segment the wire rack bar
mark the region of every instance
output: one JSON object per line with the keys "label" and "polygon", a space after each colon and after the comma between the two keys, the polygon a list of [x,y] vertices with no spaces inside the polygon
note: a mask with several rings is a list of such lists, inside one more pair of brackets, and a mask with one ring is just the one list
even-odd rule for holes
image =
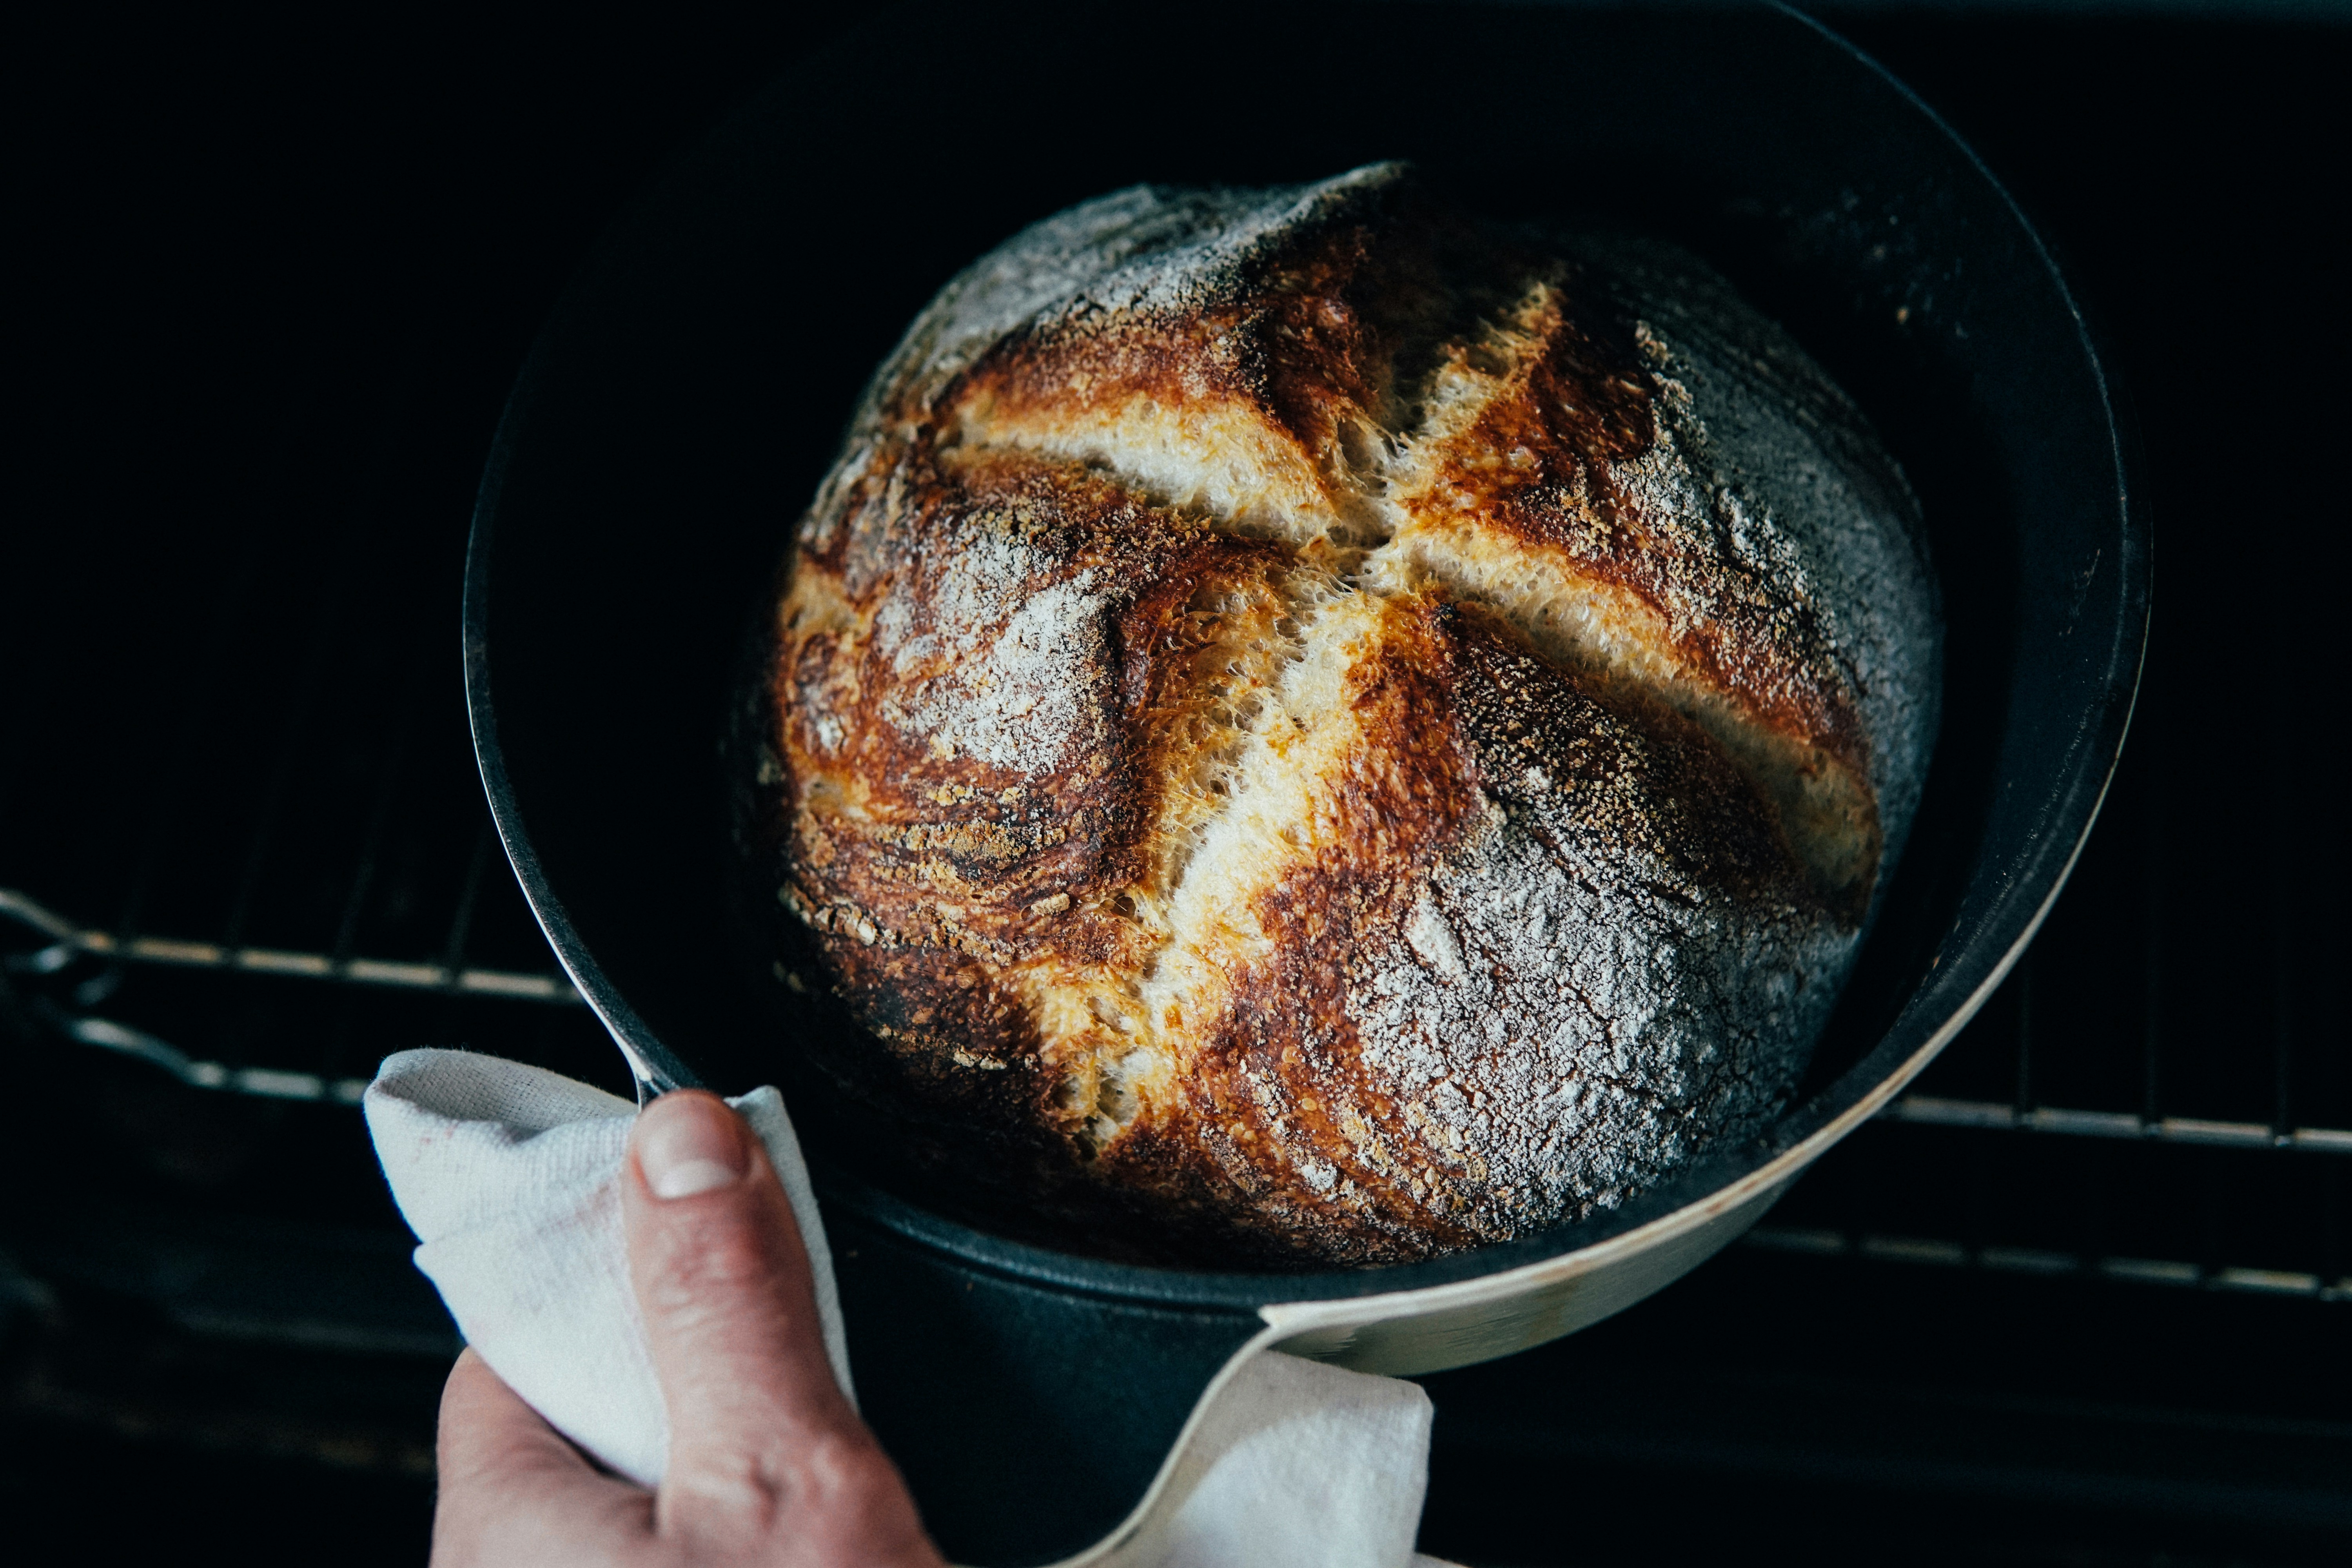
{"label": "wire rack bar", "polygon": [[79,926],[19,892],[0,888],[0,912],[51,939],[47,946],[21,961],[35,972],[52,973],[83,954],[123,962],[290,976],[425,991],[446,991],[564,1005],[585,1005],[567,977],[558,973],[520,973],[439,963],[389,961],[144,936],[121,941],[110,933]]}
{"label": "wire rack bar", "polygon": [[2040,1249],[1991,1246],[1971,1247],[1959,1241],[1828,1230],[1758,1226],[1742,1237],[1744,1247],[1814,1258],[1858,1258],[1865,1260],[2042,1276],[2098,1278],[2131,1283],[2308,1299],[2332,1302],[2352,1301],[2352,1277],[2330,1281],[2315,1273],[2241,1267],[2206,1268],[2193,1262],[2121,1257],[2092,1257]]}
{"label": "wire rack bar", "polygon": [[2215,1121],[2184,1117],[2150,1118],[2137,1114],[2038,1107],[2021,1111],[2011,1104],[1910,1095],[1893,1100],[1880,1114],[1882,1120],[1917,1124],[2210,1146],[2290,1150],[2335,1154],[2352,1153],[2352,1130],[2309,1127],[2291,1128],[2282,1131],[2263,1123]]}
{"label": "wire rack bar", "polygon": [[370,1080],[359,1078],[329,1078],[311,1073],[255,1067],[233,1068],[217,1062],[195,1058],[152,1034],[103,1017],[73,1015],[45,998],[35,998],[31,1009],[46,1022],[76,1041],[135,1058],[163,1070],[191,1087],[268,1099],[359,1105]]}

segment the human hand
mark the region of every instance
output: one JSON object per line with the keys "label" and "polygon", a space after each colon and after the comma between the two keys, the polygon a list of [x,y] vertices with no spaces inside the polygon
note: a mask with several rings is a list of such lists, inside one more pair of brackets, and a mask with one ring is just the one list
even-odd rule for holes
{"label": "human hand", "polygon": [[902,1479],[838,1388],[822,1343],[808,1260],[790,1205],[758,1137],[715,1095],[688,1090],[657,1098],[638,1118],[620,1177],[631,1270],[671,1428],[667,1475],[653,1492],[599,1469],[518,1397],[470,1349],[461,1354],[444,1391],[438,1441],[440,1488],[433,1534],[432,1568],[515,1568],[540,1563],[573,1568],[940,1568]]}

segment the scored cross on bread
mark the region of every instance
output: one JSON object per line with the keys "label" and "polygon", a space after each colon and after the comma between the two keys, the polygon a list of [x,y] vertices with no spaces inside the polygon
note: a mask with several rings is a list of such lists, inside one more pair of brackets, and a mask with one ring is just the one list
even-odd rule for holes
{"label": "scored cross on bread", "polygon": [[820,975],[875,1038],[864,1058],[826,1064],[982,1183],[1024,1194],[1107,1249],[1148,1256],[1377,1263],[1507,1238],[1622,1201],[1717,1139],[1751,1134],[1785,1099],[1827,1014],[1916,798],[1935,717],[1936,602],[1909,492],[1848,401],[1786,338],[1681,252],[1630,240],[1518,235],[1444,214],[1392,163],[1287,191],[1120,192],[1027,230],[948,286],[875,379],[839,464],[802,527],[775,631],[771,768],[785,904],[814,933]]}

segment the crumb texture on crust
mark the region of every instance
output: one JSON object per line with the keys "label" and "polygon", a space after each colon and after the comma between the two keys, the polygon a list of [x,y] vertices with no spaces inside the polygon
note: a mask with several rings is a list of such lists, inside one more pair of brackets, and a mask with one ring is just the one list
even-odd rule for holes
{"label": "crumb texture on crust", "polygon": [[943,289],[868,387],[845,454],[802,526],[774,632],[771,773],[785,908],[814,934],[828,984],[878,1044],[835,1072],[921,1126],[977,1179],[1133,1252],[1370,1264],[1515,1237],[1621,1202],[1712,1142],[1757,1131],[1786,1099],[1836,994],[1916,800],[1936,712],[1937,610],[1909,491],[1848,401],[1791,343],[1689,257],[1640,241],[1486,230],[1433,206],[1398,164],[1279,191],[1121,191],[1019,234]]}

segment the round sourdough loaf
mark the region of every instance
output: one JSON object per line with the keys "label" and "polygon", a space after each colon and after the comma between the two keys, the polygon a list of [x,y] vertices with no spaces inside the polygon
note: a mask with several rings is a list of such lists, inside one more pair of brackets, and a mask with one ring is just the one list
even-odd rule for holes
{"label": "round sourdough loaf", "polygon": [[1686,254],[1638,241],[1506,231],[1444,214],[1387,163],[1299,188],[1120,191],[1022,232],[947,286],[875,377],[837,466],[799,530],[772,637],[768,740],[760,759],[784,907],[805,929],[782,977],[835,994],[866,1032],[825,1066],[963,1176],[1128,1255],[1268,1262],[1399,1261],[1522,1235],[1621,1202],[1712,1142],[1753,1134],[1785,1101],[1829,1013],[1917,798],[1934,729],[1939,655],[1937,599],[1910,493],[1852,405],[1791,342]]}

